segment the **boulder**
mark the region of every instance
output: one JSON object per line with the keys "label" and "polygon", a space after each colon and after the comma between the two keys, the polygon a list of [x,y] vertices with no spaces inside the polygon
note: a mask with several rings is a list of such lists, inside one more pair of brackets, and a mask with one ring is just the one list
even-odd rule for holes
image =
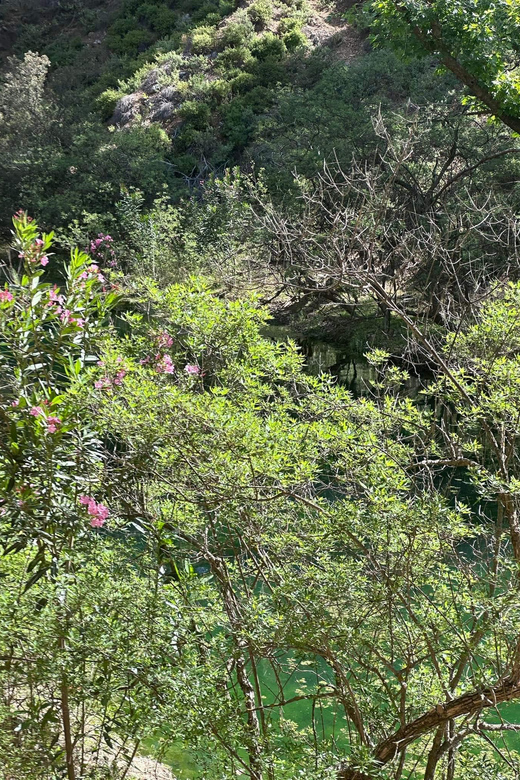
{"label": "boulder", "polygon": [[123,126],[127,124],[138,116],[142,94],[140,93],[132,93],[121,98],[117,103],[111,121],[112,124]]}

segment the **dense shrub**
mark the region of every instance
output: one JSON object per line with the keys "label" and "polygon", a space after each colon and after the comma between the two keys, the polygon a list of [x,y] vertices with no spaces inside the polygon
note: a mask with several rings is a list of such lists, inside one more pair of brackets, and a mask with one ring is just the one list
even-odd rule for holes
{"label": "dense shrub", "polygon": [[284,42],[277,36],[269,31],[254,40],[251,46],[251,52],[259,61],[272,60],[282,60],[286,54],[286,50]]}
{"label": "dense shrub", "polygon": [[252,23],[260,28],[265,26],[271,19],[273,15],[273,6],[270,0],[255,0],[247,9],[247,14]]}
{"label": "dense shrub", "polygon": [[297,29],[293,29],[283,35],[282,40],[288,52],[289,51],[294,51],[297,49],[305,47],[309,44],[306,36],[302,31]]}
{"label": "dense shrub", "polygon": [[216,41],[216,32],[214,28],[207,26],[202,26],[194,29],[191,37],[192,49],[195,54],[203,53],[211,51],[215,47]]}
{"label": "dense shrub", "polygon": [[222,33],[221,39],[224,46],[239,48],[248,44],[253,37],[254,33],[253,25],[246,13],[237,12],[235,18],[227,24]]}

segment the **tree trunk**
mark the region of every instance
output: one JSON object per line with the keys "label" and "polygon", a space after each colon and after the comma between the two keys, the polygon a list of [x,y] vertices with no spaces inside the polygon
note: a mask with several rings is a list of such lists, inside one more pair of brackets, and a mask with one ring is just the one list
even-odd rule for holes
{"label": "tree trunk", "polygon": [[249,735],[249,743],[247,747],[251,780],[263,780],[261,737],[261,732],[254,688],[247,671],[246,661],[247,643],[240,639],[241,627],[240,611],[227,572],[225,561],[206,550],[205,554],[210,563],[211,568],[221,589],[224,606],[233,634],[237,655],[235,659],[236,670],[238,683],[242,691],[244,698]]}
{"label": "tree trunk", "polygon": [[[383,741],[377,746],[374,752],[374,757],[382,767],[400,754],[402,750],[419,738],[441,727],[445,727],[450,720],[459,717],[475,714],[488,707],[494,707],[498,704],[520,697],[520,676],[512,678],[508,678],[495,686],[486,688],[481,691],[470,692],[462,695],[444,704],[439,704],[423,715],[398,729],[394,734]],[[370,780],[369,776],[348,766],[338,769],[338,780]]]}
{"label": "tree trunk", "polygon": [[[499,101],[495,98],[488,88],[484,85],[453,56],[446,45],[442,30],[438,22],[433,21],[430,27],[429,33],[425,33],[416,25],[411,24],[412,32],[428,52],[438,55],[443,65],[454,74],[459,81],[498,118],[516,133],[520,133],[520,119],[505,112]],[[406,17],[406,10],[401,2],[396,2],[396,8]]]}
{"label": "tree trunk", "polygon": [[[67,779],[70,780],[76,780],[74,763],[73,744],[71,727],[70,714],[68,691],[68,683],[64,673],[62,676],[60,692],[61,704],[61,712],[65,746]],[[60,639],[60,650],[64,650],[64,640],[62,636]]]}

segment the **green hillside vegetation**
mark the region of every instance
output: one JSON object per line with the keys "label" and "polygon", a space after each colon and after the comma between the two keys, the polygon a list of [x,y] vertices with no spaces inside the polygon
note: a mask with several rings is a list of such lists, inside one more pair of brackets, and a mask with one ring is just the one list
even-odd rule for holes
{"label": "green hillside vegetation", "polygon": [[519,8],[515,0],[374,0],[325,4],[315,0],[4,0],[0,8],[0,707],[0,780],[512,780],[520,774],[520,133]]}

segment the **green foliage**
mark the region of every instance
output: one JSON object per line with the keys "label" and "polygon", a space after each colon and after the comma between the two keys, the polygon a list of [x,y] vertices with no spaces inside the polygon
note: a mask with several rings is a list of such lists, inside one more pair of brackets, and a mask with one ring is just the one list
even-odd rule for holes
{"label": "green foliage", "polygon": [[308,41],[305,35],[302,31],[297,29],[294,29],[289,31],[284,34],[282,40],[284,45],[287,50],[291,52],[308,45]]}
{"label": "green foliage", "polygon": [[179,110],[179,115],[188,123],[196,129],[203,129],[208,123],[210,112],[209,108],[206,104],[194,101],[185,101]]}
{"label": "green foliage", "polygon": [[[15,249],[20,259],[20,269],[12,268],[8,274],[9,281],[0,295],[1,306],[0,329],[2,344],[0,356],[3,377],[2,416],[2,438],[6,445],[0,460],[0,478],[2,486],[0,533],[3,547],[18,550],[39,539],[44,544],[36,560],[39,564],[31,580],[42,576],[51,567],[52,550],[55,555],[85,521],[77,505],[77,494],[87,491],[88,482],[95,482],[101,458],[98,440],[86,420],[82,419],[68,392],[72,382],[80,382],[88,368],[96,362],[95,344],[100,342],[106,314],[117,300],[115,293],[101,294],[102,276],[97,265],[84,253],[74,250],[65,273],[65,283],[59,287],[43,280],[54,234],[38,236],[38,227],[23,212],[13,219],[16,233]],[[72,479],[82,461],[83,478]]]}
{"label": "green foliage", "polygon": [[395,2],[391,0],[378,1],[367,5],[373,15],[372,25],[375,31],[375,41],[394,42],[398,48],[403,47],[406,52],[436,54],[444,66],[452,71],[461,82],[466,85],[480,106],[485,105],[488,111],[500,118],[517,132],[520,128],[520,105],[520,83],[516,64],[520,21],[517,5],[511,2],[490,3],[485,0],[468,1],[464,0],[448,4],[444,2]]}
{"label": "green foliage", "polygon": [[245,46],[238,46],[225,49],[218,56],[215,61],[215,65],[221,73],[229,75],[232,74],[234,70],[243,68],[244,65],[252,61],[252,55],[249,47]]}
{"label": "green foliage", "polygon": [[[0,293],[0,333],[4,383],[0,407],[3,430],[1,516],[3,541],[0,652],[10,662],[0,670],[2,719],[0,741],[8,752],[8,769],[22,778],[58,776],[68,762],[121,776],[140,740],[157,735],[165,747],[173,740],[198,752],[202,773],[227,780],[244,764],[286,780],[304,770],[313,780],[337,776],[339,763],[384,775],[401,741],[397,724],[405,713],[412,742],[402,764],[413,774],[446,707],[461,707],[452,718],[473,717],[510,697],[515,680],[503,675],[515,653],[518,619],[516,571],[520,554],[515,535],[515,504],[520,482],[516,460],[508,455],[518,436],[518,285],[487,301],[472,323],[448,339],[427,407],[399,393],[407,373],[388,364],[387,351],[370,356],[379,373],[373,398],[356,398],[324,377],[305,376],[302,357],[293,344],[275,344],[260,335],[268,316],[253,296],[232,300],[214,295],[202,280],[163,285],[132,275],[118,329],[109,327],[108,310],[118,302],[90,257],[74,250],[64,286],[52,287],[43,279],[53,235],[43,235],[24,213],[15,217],[15,247],[22,266]],[[163,269],[213,242],[225,253],[223,225],[251,217],[232,180],[209,187],[204,219],[193,203],[176,210],[162,200],[146,213],[140,193],[124,192],[119,207],[122,240],[116,250],[164,282]],[[462,467],[479,501],[443,489],[442,472]],[[478,742],[470,742],[456,762],[472,778]],[[511,777],[507,764],[480,751],[485,772]],[[497,545],[497,524],[507,520],[512,542]],[[124,763],[117,768],[111,747],[122,741]],[[102,236],[89,247],[97,256],[111,237]],[[482,689],[492,691],[488,700],[472,709]],[[365,728],[373,735],[374,747],[362,739]],[[313,728],[318,710],[322,728]]]}
{"label": "green foliage", "polygon": [[[245,102],[244,98],[236,98],[227,106],[223,115],[222,132],[225,138],[236,148],[244,148],[250,140],[256,128],[256,117],[253,108]],[[234,81],[233,86],[238,92],[243,85],[247,87],[250,82],[249,74],[243,74]]]}
{"label": "green foliage", "polygon": [[[0,28],[19,33],[0,85],[0,207],[6,216],[23,205],[60,230],[43,234],[25,212],[15,214],[13,246],[0,285],[0,777],[4,780],[61,780],[73,765],[76,779],[130,780],[132,755],[146,747],[166,757],[190,751],[200,777],[228,780],[247,773],[255,780],[391,777],[513,780],[518,774],[518,736],[491,728],[518,719],[518,656],[520,533],[519,417],[518,150],[508,134],[469,116],[482,107],[511,126],[518,120],[517,13],[514,3],[376,2],[365,6],[364,23],[380,48],[345,64],[327,47],[312,47],[302,30],[310,9],[300,0],[281,5],[259,0],[242,9],[225,0],[129,0],[107,5],[88,0],[49,4],[7,0],[0,11]],[[326,376],[310,377],[297,347],[265,338],[269,315],[251,289],[310,330],[314,311],[348,333],[358,355],[371,343],[369,393],[357,398]],[[481,87],[461,110],[457,78],[468,86],[467,72]],[[376,276],[384,295],[366,298]],[[400,60],[385,47],[389,42],[407,56]],[[438,61],[455,73],[439,76]],[[104,127],[116,110],[118,127]],[[239,161],[250,173],[228,170]]]}
{"label": "green foliage", "polygon": [[270,0],[256,0],[247,7],[247,15],[255,26],[264,27],[271,19],[273,15],[273,6]]}
{"label": "green foliage", "polygon": [[119,779],[129,763],[135,744],[152,733],[155,722],[154,708],[148,691],[175,666],[174,658],[164,654],[164,649],[185,633],[189,641],[189,628],[172,607],[178,599],[175,590],[165,584],[158,595],[154,579],[146,575],[146,568],[154,565],[153,558],[126,538],[125,544],[93,534],[92,538],[83,540],[67,557],[67,570],[41,580],[23,594],[23,589],[32,555],[12,554],[0,562],[3,588],[0,600],[0,651],[6,660],[0,673],[0,685],[2,692],[0,743],[2,750],[1,778],[16,776],[18,780],[47,780],[62,777],[66,760],[63,742],[63,690],[67,690],[73,737],[77,747],[76,771],[85,777]]}
{"label": "green foliage", "polygon": [[214,28],[207,26],[196,27],[191,37],[193,51],[195,54],[206,53],[214,49],[216,41],[216,38]]}
{"label": "green foliage", "polygon": [[106,121],[110,119],[114,113],[118,100],[123,96],[119,90],[115,89],[107,89],[96,99],[96,104],[99,109],[102,119]]}
{"label": "green foliage", "polygon": [[224,46],[236,48],[246,46],[252,40],[254,33],[253,25],[246,13],[240,13],[238,11],[233,20],[227,24],[223,31],[221,40]]}
{"label": "green foliage", "polygon": [[251,47],[251,52],[257,59],[261,61],[270,59],[275,60],[280,60],[285,56],[286,52],[284,42],[278,37],[272,33],[266,32],[254,41]]}

